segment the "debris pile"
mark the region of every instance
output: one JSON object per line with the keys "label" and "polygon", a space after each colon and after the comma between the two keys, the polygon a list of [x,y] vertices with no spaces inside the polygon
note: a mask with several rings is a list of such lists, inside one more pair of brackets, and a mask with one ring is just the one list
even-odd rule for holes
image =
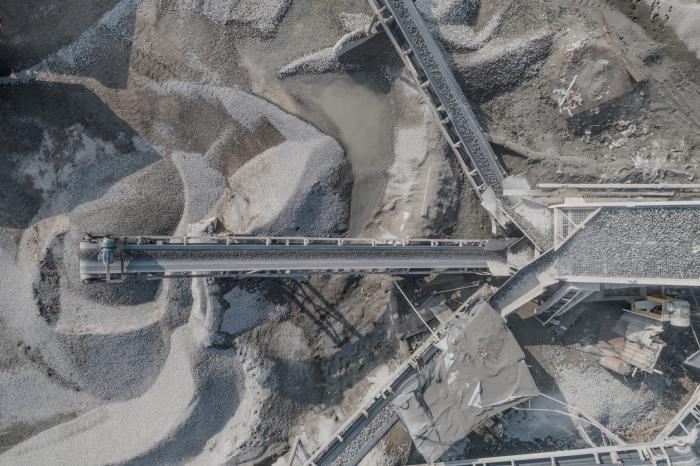
{"label": "debris pile", "polygon": [[429,463],[461,455],[468,444],[467,435],[491,417],[538,394],[538,390],[525,362],[522,350],[500,316],[487,304],[482,302],[474,307],[470,313],[455,322],[440,342],[436,344],[442,350],[428,368],[405,383],[392,402],[402,422],[410,434],[419,452]]}

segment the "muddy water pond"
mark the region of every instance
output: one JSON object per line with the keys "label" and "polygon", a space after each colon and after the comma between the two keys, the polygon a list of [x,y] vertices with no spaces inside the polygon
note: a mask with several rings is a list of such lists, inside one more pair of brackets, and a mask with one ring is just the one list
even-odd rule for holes
{"label": "muddy water pond", "polygon": [[391,107],[387,86],[373,73],[355,73],[320,75],[300,78],[286,81],[285,85],[303,109],[299,116],[309,121],[323,131],[337,139],[345,151],[346,156],[351,164],[354,180],[352,192],[350,221],[348,236],[361,236],[364,228],[381,204],[387,177],[386,171],[392,160],[392,143],[393,137]]}

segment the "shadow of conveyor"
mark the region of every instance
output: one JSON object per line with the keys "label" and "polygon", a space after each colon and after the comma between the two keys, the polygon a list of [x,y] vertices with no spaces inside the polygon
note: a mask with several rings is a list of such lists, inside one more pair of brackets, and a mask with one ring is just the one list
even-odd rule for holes
{"label": "shadow of conveyor", "polygon": [[[46,2],[42,0],[0,0],[0,14],[5,18],[0,39],[0,77],[16,71],[30,68],[43,63],[52,71],[62,74],[70,74],[93,77],[108,87],[126,88],[135,15],[135,2],[128,0],[64,0],[60,2]],[[81,42],[72,53],[79,58],[75,63],[53,54],[76,41]],[[104,15],[108,15],[110,20],[100,22]]]}
{"label": "shadow of conveyor", "polygon": [[[313,285],[308,282],[286,281],[281,284],[286,293],[288,298],[326,334],[333,342],[336,346],[340,346],[353,337],[361,338],[361,335],[340,312],[335,305],[331,304]],[[340,330],[336,330],[333,324],[340,324]]]}
{"label": "shadow of conveyor", "polygon": [[[281,296],[285,297],[309,320],[319,333],[325,334],[329,339],[335,351],[325,356],[315,356],[303,362],[306,370],[314,374],[313,380],[300,381],[298,387],[288,384],[280,389],[280,395],[297,403],[308,405],[321,403],[332,405],[342,402],[344,390],[365,379],[371,371],[389,360],[398,348],[398,342],[387,332],[388,316],[385,310],[376,316],[372,325],[363,333],[342,314],[342,304],[332,302],[324,289],[317,287],[315,283],[286,280],[275,283],[274,287]],[[290,372],[294,370],[295,362],[276,358],[277,376],[280,380],[294,378]],[[342,295],[357,284],[358,278],[347,278]]]}

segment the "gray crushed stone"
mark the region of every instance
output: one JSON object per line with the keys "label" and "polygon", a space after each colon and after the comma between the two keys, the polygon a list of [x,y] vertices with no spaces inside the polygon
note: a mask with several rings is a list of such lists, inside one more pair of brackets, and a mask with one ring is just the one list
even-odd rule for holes
{"label": "gray crushed stone", "polygon": [[128,50],[132,42],[133,19],[139,0],[121,0],[110,10],[101,17],[99,21],[85,31],[72,43],[64,47],[35,66],[31,71],[40,72],[71,73],[85,70],[85,66],[93,63],[102,50],[108,48],[113,51],[124,52]]}
{"label": "gray crushed stone", "polygon": [[277,74],[279,78],[282,78],[297,74],[315,74],[344,71],[348,72],[356,69],[358,65],[348,62],[342,62],[341,56],[367,40],[370,36],[366,28],[367,24],[358,27],[345,35],[338,40],[334,46],[325,48],[320,50],[303,56],[280,68]]}
{"label": "gray crushed stone", "polygon": [[480,0],[416,0],[416,5],[427,21],[436,23],[459,24],[470,22],[475,20],[478,13]]}
{"label": "gray crushed stone", "polygon": [[480,48],[498,32],[503,20],[505,8],[499,10],[478,33],[472,25],[478,17],[480,2],[476,0],[449,0],[445,1],[427,0],[417,0],[416,5],[433,30],[444,43],[455,49],[473,51]]}
{"label": "gray crushed stone", "polygon": [[700,278],[700,254],[696,250],[700,242],[700,208],[625,208],[604,210],[573,238],[561,248],[556,266],[559,275],[606,276],[631,276],[651,278],[668,278],[685,279]]}
{"label": "gray crushed stone", "polygon": [[469,79],[462,79],[462,83],[465,93],[477,102],[484,102],[498,94],[512,90],[533,72],[536,64],[541,62],[548,57],[553,43],[553,34],[547,30],[539,30],[516,41],[489,41],[489,46],[475,52],[467,52],[460,50],[454,57],[454,63],[460,74]]}
{"label": "gray crushed stone", "polygon": [[[276,262],[286,260],[313,260],[328,261],[330,266],[335,261],[366,261],[374,264],[382,260],[400,260],[447,261],[455,260],[457,265],[462,262],[491,260],[496,261],[505,259],[504,254],[499,254],[495,252],[473,251],[466,248],[451,248],[439,249],[435,247],[422,249],[413,248],[372,246],[363,248],[343,247],[333,247],[322,249],[306,247],[278,247],[270,246],[263,248],[231,248],[224,250],[213,250],[197,251],[191,250],[169,251],[152,251],[144,252],[132,250],[127,252],[128,258],[133,260],[144,259],[190,259],[194,260],[219,259],[228,259],[266,261]],[[86,259],[97,260],[98,250],[81,251],[81,258]]]}
{"label": "gray crushed stone", "polygon": [[537,284],[536,276],[586,276],[695,279],[700,279],[700,255],[696,250],[700,241],[700,209],[689,207],[650,207],[646,208],[605,208],[581,230],[558,250],[552,250],[522,269],[500,288],[491,300],[492,305],[501,309]]}
{"label": "gray crushed stone", "polygon": [[339,18],[344,28],[348,33],[362,27],[366,27],[371,21],[371,16],[363,13],[340,13]]}
{"label": "gray crushed stone", "polygon": [[334,47],[328,47],[308,54],[296,59],[280,68],[277,75],[280,79],[298,74],[319,74],[331,72],[348,71],[352,70],[346,65],[339,60],[334,51]]}

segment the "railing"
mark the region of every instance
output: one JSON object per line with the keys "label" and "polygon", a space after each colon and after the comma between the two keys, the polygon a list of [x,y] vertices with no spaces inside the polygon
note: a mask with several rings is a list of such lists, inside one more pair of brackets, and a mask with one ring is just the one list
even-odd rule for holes
{"label": "railing", "polygon": [[579,466],[602,465],[620,465],[687,466],[695,465],[695,457],[686,439],[682,438],[675,438],[650,443],[621,445],[538,453],[454,461],[435,463],[430,466],[543,466],[562,465]]}
{"label": "railing", "polygon": [[[177,245],[200,244],[283,246],[342,246],[346,245],[379,246],[424,246],[439,247],[443,246],[464,247],[486,247],[488,243],[495,244],[494,240],[468,239],[425,239],[421,238],[409,239],[346,238],[254,236],[215,235],[198,237],[182,236],[110,236],[111,238],[123,240],[125,245]],[[96,244],[105,236],[91,235],[83,238],[83,244]],[[516,240],[508,240],[503,241],[503,249]]]}

